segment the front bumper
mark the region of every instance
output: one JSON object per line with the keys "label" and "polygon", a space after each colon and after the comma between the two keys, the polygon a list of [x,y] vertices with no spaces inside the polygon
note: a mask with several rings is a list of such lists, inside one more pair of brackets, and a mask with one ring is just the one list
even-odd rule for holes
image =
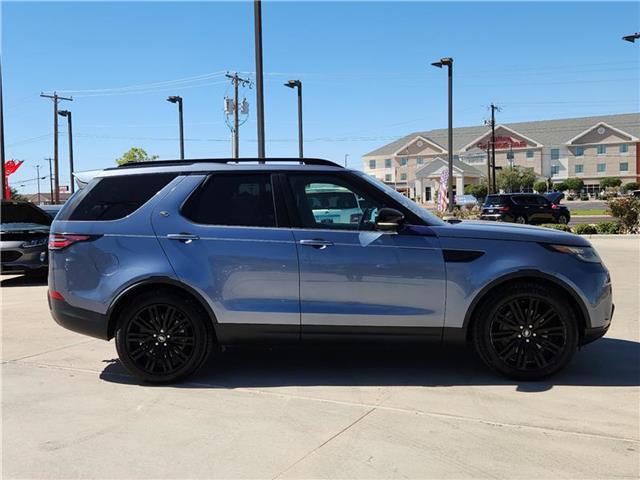
{"label": "front bumper", "polygon": [[582,340],[581,345],[585,345],[590,343],[604,336],[607,332],[611,324],[611,322],[615,308],[615,305],[612,304],[611,309],[611,315],[610,313],[609,321],[606,325],[592,328],[586,328]]}
{"label": "front bumper", "polygon": [[53,299],[48,296],[49,307],[53,318],[59,325],[72,331],[103,340],[109,340],[108,335],[108,320],[107,316],[91,311],[72,306],[63,300]]}

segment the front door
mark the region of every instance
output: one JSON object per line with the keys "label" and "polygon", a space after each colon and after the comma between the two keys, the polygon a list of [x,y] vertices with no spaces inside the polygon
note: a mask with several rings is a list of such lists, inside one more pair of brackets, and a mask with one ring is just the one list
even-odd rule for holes
{"label": "front door", "polygon": [[[440,336],[444,321],[445,285],[444,261],[437,237],[425,230],[426,235],[385,233],[373,229],[376,212],[383,207],[401,208],[384,194],[351,174],[288,174],[292,208],[297,212],[293,233],[299,254],[301,315],[303,339],[312,335],[349,333],[370,335],[384,333],[400,335],[420,333]],[[320,207],[331,205],[333,216],[328,218]]]}
{"label": "front door", "polygon": [[270,173],[249,173],[190,175],[162,201],[153,213],[153,226],[161,244],[179,280],[198,292],[208,301],[217,321],[216,332],[221,343],[251,340],[277,339],[298,340],[300,331],[299,280],[297,251],[291,230],[281,224],[274,200],[272,181]]}

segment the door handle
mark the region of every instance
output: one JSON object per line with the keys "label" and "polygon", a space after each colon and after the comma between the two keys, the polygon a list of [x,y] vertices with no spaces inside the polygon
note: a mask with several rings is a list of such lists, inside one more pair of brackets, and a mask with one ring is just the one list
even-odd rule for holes
{"label": "door handle", "polygon": [[199,236],[187,233],[174,233],[172,234],[167,234],[167,239],[181,241],[185,243],[190,243],[194,240],[198,240],[200,238]]}
{"label": "door handle", "polygon": [[306,246],[310,246],[316,249],[322,250],[330,246],[333,246],[333,242],[325,240],[319,239],[304,239],[297,242],[301,245]]}

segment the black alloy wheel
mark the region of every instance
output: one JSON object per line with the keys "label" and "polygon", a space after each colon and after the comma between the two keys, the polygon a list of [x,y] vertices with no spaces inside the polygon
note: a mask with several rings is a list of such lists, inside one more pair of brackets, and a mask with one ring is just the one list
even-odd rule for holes
{"label": "black alloy wheel", "polygon": [[204,314],[193,302],[183,297],[172,294],[144,294],[122,311],[120,327],[116,334],[116,345],[120,359],[129,371],[145,381],[155,383],[165,383],[174,382],[190,375],[203,363],[209,352],[210,337]]}
{"label": "black alloy wheel", "polygon": [[566,300],[551,289],[538,284],[520,283],[506,288],[485,302],[475,325],[474,338],[477,351],[489,366],[507,376],[520,379],[539,379],[553,374],[565,366],[570,360],[578,346],[578,335],[577,324],[572,311],[567,305]]}

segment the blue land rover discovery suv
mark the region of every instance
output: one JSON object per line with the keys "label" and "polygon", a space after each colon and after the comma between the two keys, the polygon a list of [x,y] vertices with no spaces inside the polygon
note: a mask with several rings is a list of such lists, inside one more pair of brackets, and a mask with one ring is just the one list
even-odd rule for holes
{"label": "blue land rover discovery suv", "polygon": [[493,370],[516,379],[540,379],[565,367],[579,347],[605,334],[613,313],[609,273],[587,239],[566,233],[532,226],[476,221],[447,224],[390,188],[359,171],[345,169],[329,161],[309,159],[219,160],[151,161],[105,170],[68,201],[52,224],[49,245],[49,302],[54,320],[68,329],[115,343],[121,362],[135,375],[147,382],[173,382],[191,375],[217,346],[254,342],[269,343],[352,339],[362,343],[389,340],[468,342]]}

